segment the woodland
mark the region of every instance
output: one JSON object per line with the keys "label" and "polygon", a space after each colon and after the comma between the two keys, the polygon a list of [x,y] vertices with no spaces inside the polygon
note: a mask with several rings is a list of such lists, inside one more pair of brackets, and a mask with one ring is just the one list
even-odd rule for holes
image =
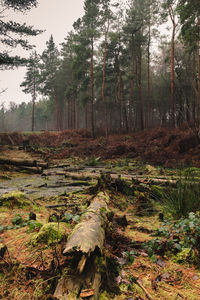
{"label": "woodland", "polygon": [[[4,19],[7,11],[27,12],[39,4],[36,0],[2,0],[0,14],[0,43],[12,50],[0,51],[0,68],[4,70],[26,66],[26,74],[20,88],[32,97],[32,102],[18,104],[11,102],[8,108],[1,102],[0,113],[0,299],[33,300],[113,299],[118,300],[177,300],[181,299],[200,300],[200,5],[199,0],[130,0],[117,2],[109,0],[84,0],[84,15],[74,22],[72,31],[68,32],[62,44],[57,46],[52,35],[46,43],[46,49],[40,54],[28,43],[28,37],[42,34],[43,30]],[[29,59],[13,54],[16,46],[30,51]],[[5,91],[0,90],[2,98]]]}

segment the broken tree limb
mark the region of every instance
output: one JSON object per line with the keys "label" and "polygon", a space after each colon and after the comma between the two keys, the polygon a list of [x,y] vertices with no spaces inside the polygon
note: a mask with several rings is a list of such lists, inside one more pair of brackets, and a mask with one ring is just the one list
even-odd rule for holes
{"label": "broken tree limb", "polygon": [[10,159],[0,158],[0,164],[4,164],[18,166],[35,167],[47,168],[48,166],[48,164],[43,162],[39,162],[35,160],[24,160]]}
{"label": "broken tree limb", "polygon": [[136,279],[136,282],[145,293],[147,297],[149,300],[153,300],[153,298],[147,290],[143,285],[141,280],[140,279]]}
{"label": "broken tree limb", "polygon": [[[172,186],[176,186],[177,182],[177,180],[175,179],[165,178],[167,179],[161,178],[146,177],[142,176],[134,175],[121,174],[121,179],[134,182],[140,184],[155,185]],[[63,176],[64,175],[67,177],[76,178],[77,180],[84,177],[92,179],[98,179],[100,174],[100,172],[93,173],[87,172],[82,172],[78,173],[72,172],[63,172]],[[111,172],[111,173],[108,174],[110,175],[112,179],[118,179],[119,177],[119,175]]]}
{"label": "broken tree limb", "polygon": [[102,253],[105,236],[106,219],[107,203],[109,200],[108,196],[101,191],[92,201],[86,212],[82,215],[80,223],[76,225],[72,233],[69,237],[63,254],[72,253],[74,257],[76,254],[79,260],[76,269],[76,275],[68,275],[59,281],[55,291],[54,296],[60,299],[77,299],[79,296],[83,298],[90,296],[94,300],[98,299],[99,288],[101,283],[101,275],[98,271],[95,261],[96,254]]}
{"label": "broken tree limb", "polygon": [[97,246],[101,252],[102,251],[105,235],[104,229],[105,227],[105,212],[107,208],[108,197],[104,192],[100,192],[93,200],[85,213],[82,215],[81,222],[77,224],[67,242],[65,250],[62,252],[65,254],[74,250],[79,251],[83,253],[87,253],[88,255],[95,250]]}
{"label": "broken tree limb", "polygon": [[65,207],[69,205],[66,203],[62,203],[64,204],[49,205],[44,207],[47,208],[54,208]]}

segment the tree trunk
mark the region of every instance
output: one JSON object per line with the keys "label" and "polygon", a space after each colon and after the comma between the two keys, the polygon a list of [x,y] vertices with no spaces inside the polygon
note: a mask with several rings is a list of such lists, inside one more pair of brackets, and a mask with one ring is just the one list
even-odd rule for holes
{"label": "tree trunk", "polygon": [[32,102],[32,132],[34,131],[35,123],[35,108],[36,94],[36,86],[35,77],[34,79],[33,91]]}
{"label": "tree trunk", "polygon": [[121,78],[121,86],[122,90],[121,88],[122,101],[123,117],[123,127],[125,128],[126,132],[127,134],[129,130],[128,123],[127,112],[125,99],[124,95],[123,84],[122,76]]}
{"label": "tree trunk", "polygon": [[121,112],[121,90],[122,76],[121,72],[119,69],[118,84],[118,110],[119,124],[119,128],[121,132],[122,123]]}
{"label": "tree trunk", "polygon": [[121,101],[121,97],[122,81],[122,74],[120,69],[119,58],[119,51],[121,50],[118,50],[115,56],[115,61],[117,73],[118,82],[117,86],[116,97],[117,95],[118,112],[119,128],[119,129],[121,133],[122,123],[122,114]]}
{"label": "tree trunk", "polygon": [[192,102],[192,118],[194,122],[196,119],[196,100],[195,102],[196,98],[196,49],[193,50],[192,65],[192,99],[193,97]]}
{"label": "tree trunk", "polygon": [[[198,118],[200,124],[200,42],[199,40],[198,51]],[[200,18],[198,18],[199,28],[200,26]]]}
{"label": "tree trunk", "polygon": [[60,109],[58,101],[55,86],[54,89],[54,97],[56,108],[56,118],[57,126],[57,130],[60,131],[62,126],[61,125],[61,120]]}
{"label": "tree trunk", "polygon": [[142,84],[141,73],[142,63],[141,46],[139,50],[140,54],[139,52],[138,63],[138,93],[139,109],[139,128],[140,130],[144,130],[144,122],[143,111],[143,107],[142,90]]}
{"label": "tree trunk", "polygon": [[175,127],[175,86],[174,69],[174,51],[175,45],[174,47],[175,35],[176,25],[175,20],[175,16],[173,10],[173,9],[170,4],[168,8],[168,9],[173,28],[172,30],[171,45],[171,126],[174,127]]}
{"label": "tree trunk", "polygon": [[131,77],[130,82],[129,99],[129,109],[128,120],[129,126],[128,126],[130,131],[132,130],[133,124],[133,96],[134,80],[135,63],[134,50],[134,38],[132,35],[131,46]]}
{"label": "tree trunk", "polygon": [[103,63],[102,80],[102,97],[104,109],[104,124],[105,136],[107,139],[108,135],[108,119],[107,104],[105,98],[105,90],[106,72],[106,66],[107,48],[107,42],[109,27],[109,18],[107,22],[107,27],[105,31],[104,46],[104,56]]}
{"label": "tree trunk", "polygon": [[72,100],[72,129],[76,129],[76,107],[74,94],[73,93]]}
{"label": "tree trunk", "polygon": [[151,36],[151,26],[149,21],[148,39],[147,52],[147,73],[148,95],[147,111],[146,124],[147,128],[150,128],[151,124],[150,125],[151,115],[151,93],[150,76],[150,52]]}
{"label": "tree trunk", "polygon": [[91,43],[91,47],[90,64],[90,92],[91,108],[91,130],[92,136],[94,139],[95,135],[94,120],[94,72],[93,67],[94,45],[94,40],[92,37]]}

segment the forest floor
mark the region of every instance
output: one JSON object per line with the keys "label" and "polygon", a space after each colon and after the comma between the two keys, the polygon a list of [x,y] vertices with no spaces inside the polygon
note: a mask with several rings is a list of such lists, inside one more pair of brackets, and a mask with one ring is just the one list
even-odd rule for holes
{"label": "forest floor", "polygon": [[[1,143],[5,144],[0,151],[0,159],[48,161],[49,166],[37,174],[26,169],[8,164],[0,164],[0,299],[57,299],[54,294],[57,283],[60,278],[67,276],[76,263],[71,255],[62,255],[67,238],[79,222],[82,214],[86,210],[98,187],[98,179],[105,174],[110,174],[103,188],[109,196],[108,208],[112,216],[108,223],[102,259],[99,265],[102,276],[99,299],[114,299],[118,300],[145,299],[200,299],[200,275],[199,258],[189,259],[185,249],[179,249],[180,246],[174,233],[170,237],[171,244],[167,244],[167,238],[158,236],[158,231],[166,225],[162,219],[166,217],[164,209],[152,192],[177,180],[180,175],[180,169],[170,168],[170,166],[181,167],[183,172],[189,169],[195,170],[195,180],[200,178],[198,145],[194,136],[185,131],[178,130],[172,133],[161,129],[152,131],[148,136],[145,132],[136,140],[136,136],[111,136],[108,143],[102,136],[93,141],[87,131],[75,131],[71,132],[30,134],[25,136],[18,134],[0,135]],[[61,236],[50,231],[40,239],[38,234],[44,224],[53,224],[58,227],[65,226],[65,233]],[[78,293],[77,299],[89,299],[93,296],[91,287],[86,283]],[[159,249],[154,250],[155,238],[159,241]],[[120,177],[120,185],[117,184]]]}

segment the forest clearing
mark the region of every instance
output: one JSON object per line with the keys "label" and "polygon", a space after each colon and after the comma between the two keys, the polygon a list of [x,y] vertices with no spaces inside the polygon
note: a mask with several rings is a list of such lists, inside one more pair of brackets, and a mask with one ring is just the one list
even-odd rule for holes
{"label": "forest clearing", "polygon": [[[184,165],[182,150],[179,155],[175,155],[176,165],[180,159],[180,168],[165,167],[143,159],[130,150],[133,142],[136,147],[135,136],[125,136],[121,139],[111,136],[106,149],[101,138],[91,139],[88,132],[79,130],[71,132],[46,132],[30,134],[1,134],[0,171],[0,229],[1,233],[0,254],[1,299],[138,299],[200,299],[200,254],[199,227],[200,223],[199,208],[199,185],[200,169],[187,164],[187,153],[196,153],[198,145],[186,151]],[[174,142],[167,131],[158,129],[153,131],[148,143],[154,147],[163,144],[163,135]],[[187,136],[179,131],[180,140],[177,145]],[[139,141],[145,137],[143,132],[140,137]],[[127,142],[130,148],[122,147]],[[110,158],[106,157],[108,149]],[[67,149],[75,154],[68,153]]]}
{"label": "forest clearing", "polygon": [[45,1],[39,0],[0,0],[0,71],[1,75],[0,85],[0,300],[73,300],[77,299],[100,300],[200,300],[200,0],[58,0]]}

